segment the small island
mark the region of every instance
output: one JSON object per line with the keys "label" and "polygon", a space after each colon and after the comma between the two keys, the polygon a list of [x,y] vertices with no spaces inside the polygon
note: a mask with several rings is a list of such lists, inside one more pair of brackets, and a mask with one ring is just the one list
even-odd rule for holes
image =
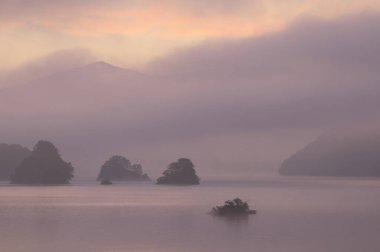
{"label": "small island", "polygon": [[106,161],[102,166],[99,174],[97,178],[98,181],[116,181],[114,180],[121,181],[151,181],[147,174],[143,173],[142,166],[139,164],[133,164],[126,158],[122,156],[116,155]]}
{"label": "small island", "polygon": [[186,185],[194,185],[199,184],[199,178],[196,174],[196,172],[194,168],[194,164],[192,163],[190,159],[184,158],[180,158],[176,162],[170,163],[168,167],[163,173],[164,176],[158,178],[157,180],[157,184],[165,184]]}
{"label": "small island", "polygon": [[218,216],[237,215],[246,215],[255,214],[258,212],[255,210],[251,210],[247,202],[243,201],[239,198],[236,198],[232,200],[227,200],[223,206],[217,206],[212,208],[211,214]]}
{"label": "small island", "polygon": [[34,147],[30,155],[23,160],[15,169],[11,177],[11,183],[16,184],[68,184],[72,178],[74,169],[70,163],[64,161],[61,157],[59,153],[57,148],[50,142],[46,141],[39,141]]}

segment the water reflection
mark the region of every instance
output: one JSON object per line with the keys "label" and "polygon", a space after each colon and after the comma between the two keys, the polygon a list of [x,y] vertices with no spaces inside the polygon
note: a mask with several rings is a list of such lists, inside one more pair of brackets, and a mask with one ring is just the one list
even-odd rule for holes
{"label": "water reflection", "polygon": [[246,222],[249,222],[255,216],[251,215],[243,214],[238,214],[226,215],[222,216],[210,214],[215,220],[220,221],[226,222],[228,224],[237,224],[235,225],[249,224]]}

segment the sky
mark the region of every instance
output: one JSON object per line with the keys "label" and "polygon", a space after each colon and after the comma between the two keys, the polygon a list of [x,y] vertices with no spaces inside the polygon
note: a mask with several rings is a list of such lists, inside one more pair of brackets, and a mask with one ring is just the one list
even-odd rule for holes
{"label": "sky", "polygon": [[40,139],[50,140],[57,145],[63,156],[73,163],[78,175],[95,177],[101,164],[113,154],[126,155],[133,163],[140,162],[153,177],[158,176],[169,163],[180,157],[190,157],[199,169],[200,176],[240,176],[245,178],[269,171],[275,173],[283,160],[326,132],[355,128],[365,130],[379,125],[380,89],[379,84],[380,47],[380,3],[376,1],[324,1],[244,1],[148,1],[51,1],[1,0],[0,5],[0,51],[2,58],[0,65],[0,130],[1,142],[22,144],[30,148]]}
{"label": "sky", "polygon": [[60,50],[87,50],[92,56],[119,66],[134,68],[143,68],[145,64],[156,58],[162,57],[178,49],[190,47],[211,39],[236,39],[259,36],[265,34],[284,29],[296,19],[303,16],[311,16],[329,19],[337,18],[345,15],[356,14],[370,10],[374,11],[379,10],[380,4],[378,0],[350,0],[349,2],[341,0],[224,0],[201,1],[183,0],[90,0],[77,1],[71,0],[54,1],[44,0],[0,0],[0,54],[2,58],[0,65],[0,71],[11,70],[22,65]]}

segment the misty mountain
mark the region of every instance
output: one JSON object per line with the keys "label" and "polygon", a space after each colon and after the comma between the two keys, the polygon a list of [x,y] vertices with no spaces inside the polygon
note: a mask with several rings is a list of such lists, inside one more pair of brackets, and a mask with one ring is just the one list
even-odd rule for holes
{"label": "misty mountain", "polygon": [[[153,79],[146,74],[113,66],[104,62],[96,62],[83,66],[65,70],[3,88],[0,94],[0,111],[2,124],[0,128],[0,132],[4,140],[14,141],[20,143],[31,144],[41,138],[52,139],[66,147],[64,153],[78,161],[82,159],[87,161],[101,152],[104,156],[98,157],[104,159],[108,154],[123,148],[124,142],[118,142],[126,127],[125,121],[133,121],[134,114],[144,111],[140,101],[145,100],[145,105],[153,101],[147,98],[147,92],[158,78]],[[97,166],[99,161],[92,164]],[[128,140],[128,135],[123,136]],[[117,136],[113,136],[116,132]]]}
{"label": "misty mountain", "polygon": [[316,140],[297,152],[288,159],[284,161],[279,171],[281,175],[296,176],[342,176],[365,177],[380,177],[380,133],[375,133],[345,134],[333,134],[325,135]]}
{"label": "misty mountain", "polygon": [[[34,109],[37,112],[62,112],[64,113],[71,109],[88,112],[95,108],[94,105],[102,107],[111,107],[123,101],[124,103],[130,99],[125,99],[126,96],[141,95],[136,93],[139,85],[143,88],[151,81],[148,76],[137,72],[116,67],[103,62],[96,62],[85,66],[64,71],[42,77],[5,89],[2,94],[2,98],[3,102],[17,102],[21,109],[25,109],[26,107],[30,110]],[[13,107],[17,111],[19,107]]]}
{"label": "misty mountain", "polygon": [[[175,117],[180,107],[173,107],[175,100],[180,99],[177,94],[185,91],[174,88],[169,82],[158,76],[154,76],[114,66],[104,62],[97,62],[62,71],[4,88],[1,93],[0,108],[2,123],[0,133],[6,140],[29,144],[29,145],[41,138],[53,140],[63,146],[63,153],[80,166],[91,167],[98,167],[101,161],[113,153],[122,151],[131,146],[149,141],[155,141],[159,138],[166,138],[169,134],[175,135],[176,124],[171,123],[168,128],[164,120],[171,121],[164,113],[174,113]],[[159,130],[164,130],[166,134],[157,134]]]}
{"label": "misty mountain", "polygon": [[30,133],[25,135],[36,135],[33,141],[43,137],[50,138],[65,135],[69,132],[86,132],[81,135],[92,137],[96,135],[102,135],[98,131],[103,129],[105,125],[109,125],[107,131],[114,131],[113,127],[119,127],[123,121],[128,121],[133,115],[144,110],[141,105],[141,101],[146,99],[145,104],[149,104],[152,100],[147,98],[147,92],[157,80],[138,72],[113,66],[104,62],[96,62],[84,66],[63,71],[25,82],[3,89],[1,93],[1,106],[0,110],[3,124],[0,128],[4,135],[10,131],[10,135],[21,134],[17,130]]}

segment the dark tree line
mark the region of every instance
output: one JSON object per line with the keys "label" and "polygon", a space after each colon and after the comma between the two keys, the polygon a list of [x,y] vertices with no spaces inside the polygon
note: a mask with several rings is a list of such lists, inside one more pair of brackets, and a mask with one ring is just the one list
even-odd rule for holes
{"label": "dark tree line", "polygon": [[[73,177],[74,169],[71,163],[64,161],[61,157],[57,148],[51,142],[40,140],[34,147],[32,151],[19,145],[10,145],[0,144],[0,179],[10,179],[11,183],[16,184],[66,184],[70,182]],[[141,164],[133,164],[123,156],[115,155],[106,161],[102,166],[97,179],[102,181],[121,180],[145,181],[151,179],[144,173]],[[195,184],[199,184],[199,178],[196,174],[192,160],[185,158],[181,158],[174,162],[169,164],[168,168],[164,171],[162,176],[157,179],[157,184],[184,184],[188,185]]]}

